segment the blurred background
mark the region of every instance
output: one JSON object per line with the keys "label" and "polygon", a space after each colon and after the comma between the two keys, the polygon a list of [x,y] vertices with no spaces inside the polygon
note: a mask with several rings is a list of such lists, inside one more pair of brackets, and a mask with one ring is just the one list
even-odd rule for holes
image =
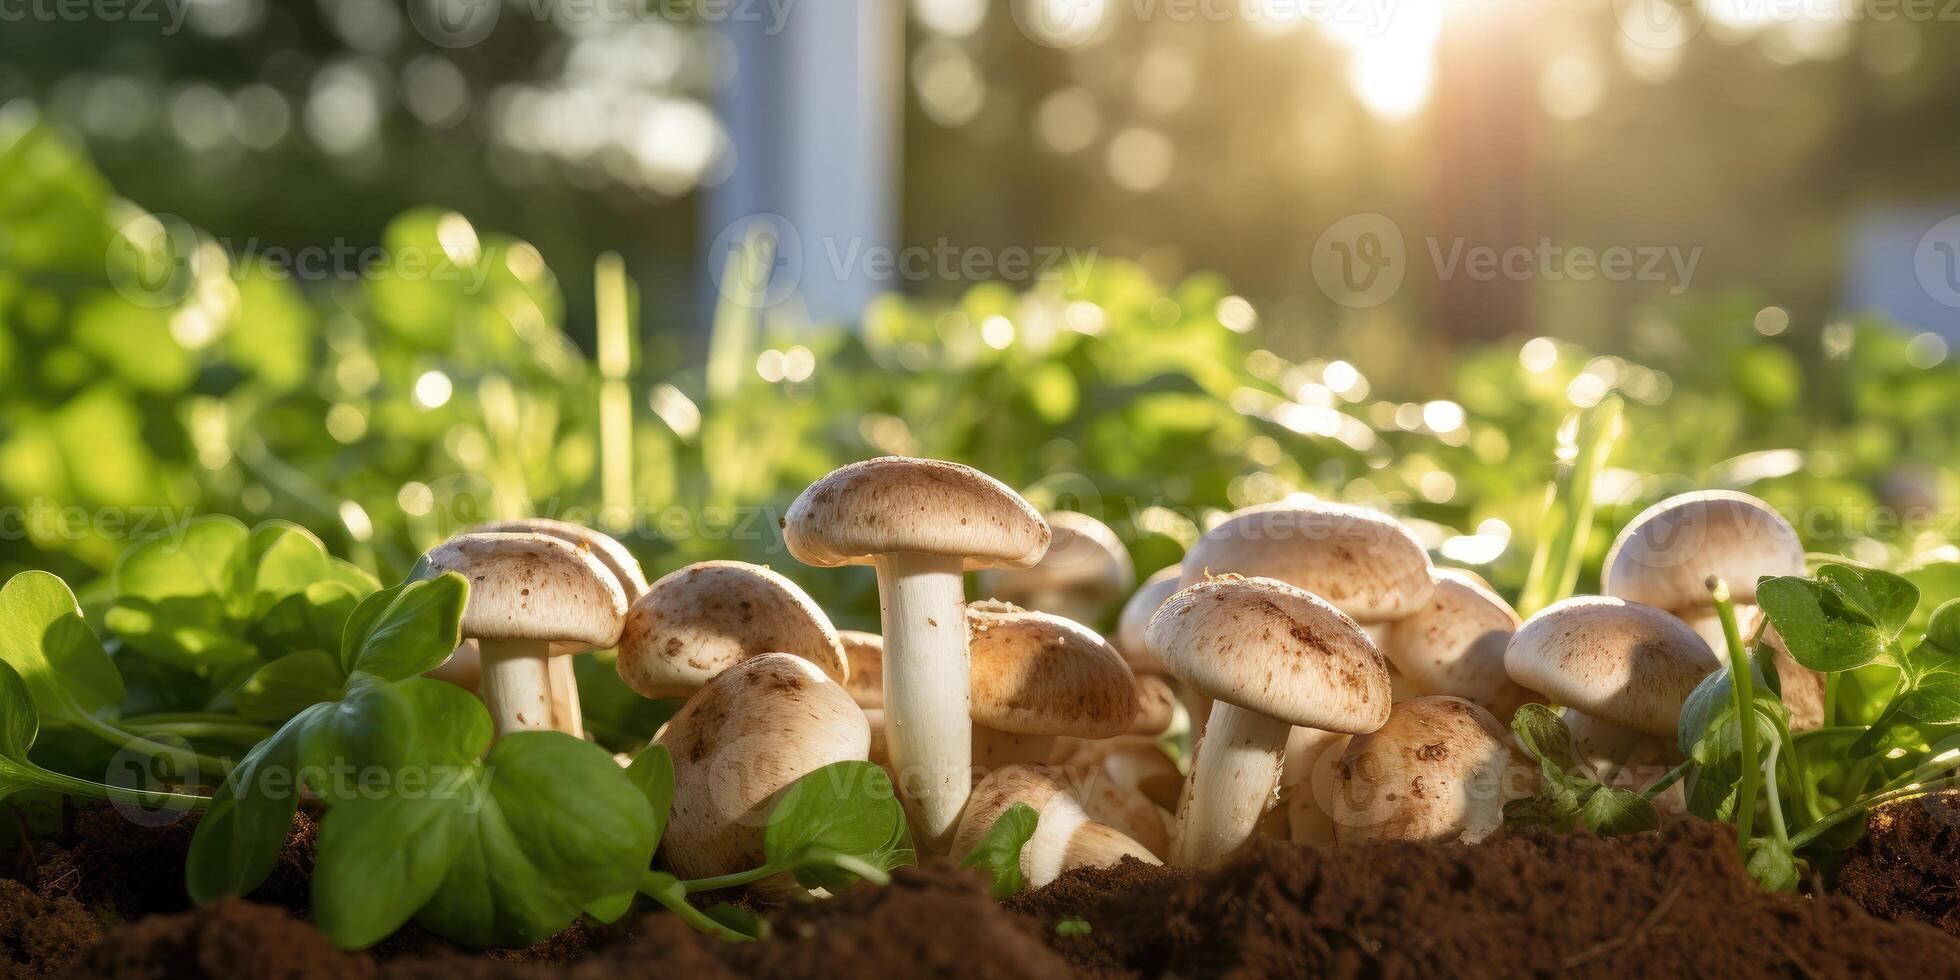
{"label": "blurred background", "polygon": [[[1891,0],[703,0],[0,0],[0,572],[43,566],[86,583],[136,540],[196,513],[292,519],[385,580],[470,520],[535,513],[588,520],[624,535],[656,571],[724,555],[784,565],[773,517],[804,485],[840,463],[883,452],[941,456],[978,464],[1047,507],[1089,511],[1117,529],[1148,573],[1227,509],[1300,493],[1372,503],[1409,515],[1439,557],[1515,590],[1530,563],[1550,481],[1574,460],[1580,410],[1625,403],[1595,501],[1594,560],[1619,524],[1659,496],[1700,485],[1747,488],[1786,509],[1815,548],[1896,566],[1952,557],[1960,532],[1960,151],[1960,11]],[[876,617],[867,573],[796,574],[851,625]]]}

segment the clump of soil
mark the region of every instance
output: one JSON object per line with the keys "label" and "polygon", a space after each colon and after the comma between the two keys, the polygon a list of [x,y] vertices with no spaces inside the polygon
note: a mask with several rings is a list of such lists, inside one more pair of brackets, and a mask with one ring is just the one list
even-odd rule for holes
{"label": "clump of soil", "polygon": [[1615,840],[1534,831],[1507,836],[1476,846],[1371,844],[1329,850],[1257,839],[1220,867],[1194,874],[1137,865],[1072,873],[1045,889],[1015,898],[1009,907],[1050,924],[1078,918],[1091,927],[1088,935],[1054,942],[1085,973],[1108,976],[1201,974],[1367,976],[1551,974],[1585,968],[1624,977],[1729,976],[1922,976],[1951,969],[1960,944],[1917,923],[1885,922],[1836,897],[1799,898],[1766,894],[1741,870],[1731,829],[1690,821],[1652,833]]}
{"label": "clump of soil", "polygon": [[1853,849],[1834,880],[1834,890],[1879,916],[1894,919],[1914,919],[1930,923],[1951,935],[1960,936],[1960,796],[1945,794],[1892,804],[1872,813],[1866,836]]}
{"label": "clump of soil", "polygon": [[[39,841],[14,856],[15,876],[41,896],[70,898],[113,919],[131,919],[146,915],[188,910],[192,905],[184,884],[184,861],[200,815],[191,811],[163,823],[134,822],[109,805],[91,805],[71,812],[65,830],[52,839]],[[255,901],[296,910],[306,909],[318,823],[304,812],[297,814],[291,835],[266,882],[251,895]]]}
{"label": "clump of soil", "polygon": [[55,976],[65,972],[103,940],[104,927],[84,906],[70,898],[43,899],[18,882],[0,879],[0,951],[7,958],[0,962],[0,975],[27,977]]}
{"label": "clump of soil", "polygon": [[319,930],[282,909],[229,898],[205,908],[173,914],[152,916],[115,928],[69,976],[113,980],[167,980],[248,977],[270,980],[365,980],[374,976],[374,964],[368,956],[342,953]]}

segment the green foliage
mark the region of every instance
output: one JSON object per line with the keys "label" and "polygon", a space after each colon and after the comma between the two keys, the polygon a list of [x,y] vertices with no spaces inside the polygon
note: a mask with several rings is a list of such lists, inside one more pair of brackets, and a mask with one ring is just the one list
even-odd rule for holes
{"label": "green foliage", "polygon": [[904,812],[885,770],[867,761],[842,761],[825,766],[799,779],[775,805],[765,829],[764,844],[768,865],[791,870],[804,887],[838,891],[862,877],[884,884],[890,869],[916,861]]}
{"label": "green foliage", "polygon": [[1567,727],[1548,705],[1533,703],[1521,706],[1513,716],[1511,727],[1525,753],[1540,765],[1541,785],[1535,795],[1506,802],[1504,813],[1507,824],[1549,826],[1565,831],[1581,825],[1604,837],[1658,828],[1660,816],[1650,799],[1638,793],[1604,786],[1578,758]]}
{"label": "green foliage", "polygon": [[969,854],[960,860],[960,867],[985,869],[994,877],[991,893],[996,900],[1004,900],[1022,889],[1025,883],[1021,868],[1021,852],[1035,831],[1040,815],[1026,803],[1015,803],[1003,812]]}

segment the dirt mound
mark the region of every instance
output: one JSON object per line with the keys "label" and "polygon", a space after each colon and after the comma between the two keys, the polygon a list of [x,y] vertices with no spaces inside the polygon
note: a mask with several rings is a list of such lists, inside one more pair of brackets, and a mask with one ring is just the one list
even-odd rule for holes
{"label": "dirt mound", "polygon": [[0,976],[38,977],[61,975],[103,940],[104,930],[100,922],[81,904],[69,898],[43,899],[18,882],[0,879],[0,951],[7,958],[0,962]]}
{"label": "dirt mound", "polygon": [[1474,847],[1380,844],[1330,850],[1258,840],[1217,869],[1191,874],[1137,865],[1070,874],[1047,888],[1015,899],[1009,905],[1050,925],[1073,918],[1088,923],[1089,934],[1053,942],[1077,967],[1092,975],[1312,975],[1316,976],[1541,975],[1584,968],[1622,977],[1729,976],[1923,976],[1950,970],[1960,948],[1952,939],[1916,923],[1886,923],[1837,898],[1802,899],[1765,894],[1741,871],[1730,830],[1710,824],[1688,823],[1614,842],[1585,836],[1526,832]]}
{"label": "dirt mound", "polygon": [[239,900],[224,900],[202,910],[150,917],[115,928],[69,976],[110,980],[167,980],[248,977],[270,980],[364,980],[374,975],[374,965],[367,956],[343,954],[318,930],[284,910]]}
{"label": "dirt mound", "polygon": [[[121,919],[188,910],[192,906],[184,885],[184,861],[200,815],[187,812],[166,823],[135,822],[108,805],[92,805],[73,811],[63,832],[14,856],[15,876],[43,897],[67,897]],[[318,823],[309,814],[297,814],[291,835],[267,880],[251,896],[255,901],[295,910],[306,909]]]}
{"label": "dirt mound", "polygon": [[1879,916],[1895,919],[1917,919],[1931,924],[1952,935],[1960,936],[1960,796],[1945,795],[1889,805],[1873,813],[1866,835],[1852,851],[1835,878],[1834,890]]}

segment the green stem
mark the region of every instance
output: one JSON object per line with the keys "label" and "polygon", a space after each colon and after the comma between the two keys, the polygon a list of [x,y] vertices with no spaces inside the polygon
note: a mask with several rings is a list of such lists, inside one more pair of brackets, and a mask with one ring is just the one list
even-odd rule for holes
{"label": "green stem", "polygon": [[746,871],[700,879],[685,880],[681,883],[687,895],[735,887],[755,882],[779,873],[783,870],[766,864],[757,868]]}
{"label": "green stem", "polygon": [[209,803],[208,797],[167,792],[134,790],[90,781],[35,767],[33,776],[44,788],[70,796],[103,800],[120,804],[150,808],[204,809]]}
{"label": "green stem", "polygon": [[231,766],[229,762],[218,758],[174,747],[137,735],[85,713],[79,716],[84,729],[91,734],[120,749],[131,749],[172,759],[177,764],[191,769],[202,778],[206,774],[221,778],[229,773]]}
{"label": "green stem", "polygon": [[675,886],[682,884],[670,876],[658,872],[648,871],[643,876],[639,889],[642,894],[654,899],[698,931],[729,941],[745,941],[750,938],[715,921],[686,900],[684,890]]}
{"label": "green stem", "polygon": [[125,721],[123,727],[139,736],[170,735],[188,739],[205,738],[244,742],[250,746],[273,735],[273,730],[265,726],[235,720],[228,722],[169,721],[134,724]]}
{"label": "green stem", "polygon": [[1782,746],[1785,753],[1785,764],[1791,771],[1791,778],[1799,789],[1807,820],[1813,821],[1820,818],[1822,814],[1815,781],[1811,780],[1801,755],[1796,749],[1794,737],[1786,728],[1781,732]]}
{"label": "green stem", "polygon": [[1742,648],[1742,641],[1727,583],[1712,575],[1708,581],[1723,628],[1731,669],[1731,691],[1735,704],[1743,763],[1738,788],[1737,826],[1738,850],[1746,858],[1746,845],[1752,835],[1757,788],[1755,782],[1757,775],[1756,721],[1753,705],[1753,676],[1749,661]]}
{"label": "green stem", "polygon": [[1781,746],[1779,742],[1772,741],[1769,747],[1768,755],[1764,768],[1767,811],[1777,841],[1788,845],[1788,835],[1780,799],[1776,769]]}
{"label": "green stem", "polygon": [[1822,716],[1825,727],[1831,726],[1835,723],[1840,677],[1840,671],[1827,671],[1825,675],[1825,686]]}
{"label": "green stem", "polygon": [[1650,801],[1656,799],[1673,785],[1681,780],[1695,764],[1694,760],[1689,759],[1676,766],[1653,784],[1641,791],[1641,796]]}
{"label": "green stem", "polygon": [[1832,827],[1846,819],[1863,813],[1870,809],[1887,803],[1928,795],[1950,789],[1960,788],[1960,777],[1949,777],[1925,783],[1916,783],[1894,790],[1876,794],[1837,810],[1790,838],[1792,849],[1800,849]]}

